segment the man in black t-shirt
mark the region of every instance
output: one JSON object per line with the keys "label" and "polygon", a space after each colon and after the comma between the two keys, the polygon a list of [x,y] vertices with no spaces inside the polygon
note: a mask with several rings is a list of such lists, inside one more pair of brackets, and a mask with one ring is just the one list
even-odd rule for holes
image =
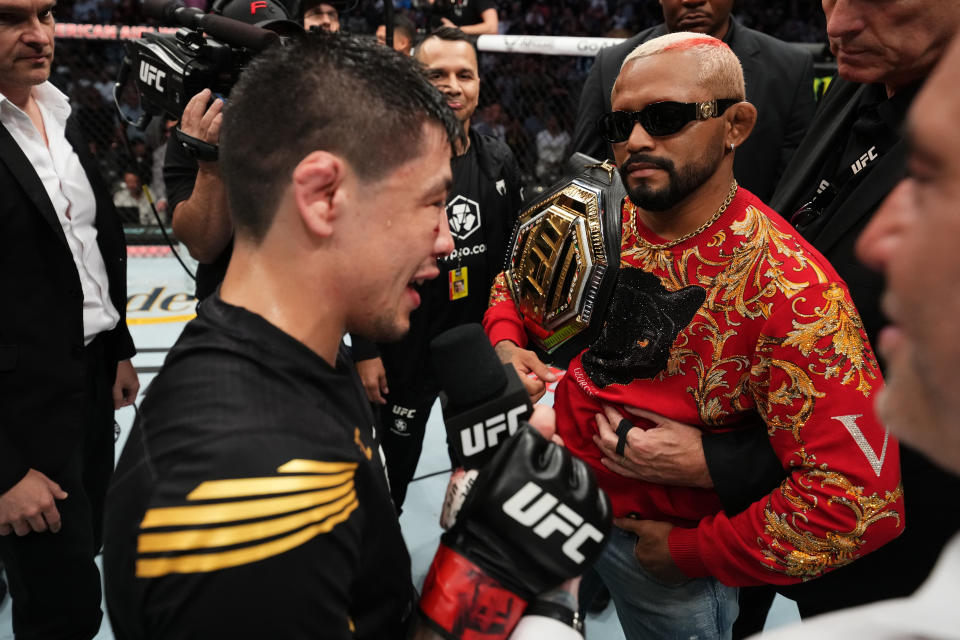
{"label": "man in black t-shirt", "polygon": [[435,336],[455,326],[480,321],[486,309],[493,280],[501,270],[522,198],[519,171],[513,154],[504,143],[470,130],[470,120],[478,104],[479,84],[477,57],[472,45],[461,30],[443,27],[426,38],[417,48],[416,57],[425,67],[427,79],[442,92],[461,125],[468,140],[452,160],[453,184],[445,209],[456,248],[438,261],[442,275],[422,287],[422,305],[411,315],[411,331],[399,343],[375,345],[361,338],[354,338],[354,358],[370,400],[379,406],[392,493],[398,509],[402,506],[408,485],[416,469],[422,447],[427,419],[439,392],[439,384],[429,360],[429,343]]}
{"label": "man in black t-shirt", "polygon": [[[612,525],[609,503],[585,464],[550,439],[552,425],[542,411],[523,424],[484,462],[472,450],[460,456],[475,474],[462,502],[445,513],[453,523],[442,538],[418,602],[411,581],[409,558],[391,500],[374,418],[340,340],[347,330],[385,341],[397,339],[409,329],[409,314],[420,304],[420,287],[440,274],[436,260],[454,250],[445,214],[452,150],[466,144],[460,124],[414,64],[368,39],[314,32],[259,54],[239,79],[224,116],[220,161],[235,229],[234,250],[224,281],[185,329],[153,383],[116,469],[106,508],[104,558],[107,604],[118,640],[240,638],[361,640],[486,638],[505,640],[518,623],[531,631],[524,638],[545,637],[547,626],[573,633],[575,604],[566,592],[541,603],[537,598],[580,575],[601,553]],[[488,356],[485,371],[504,374],[481,332],[474,341],[453,340],[448,380],[463,370],[460,349],[470,350],[469,365]],[[450,392],[468,404],[477,378],[472,369],[468,378]],[[557,504],[557,510],[530,520],[528,502]],[[480,386],[497,388],[501,381],[488,374]],[[393,145],[371,145],[368,141],[389,139]]]}
{"label": "man in black t-shirt", "polygon": [[[117,638],[404,638],[411,622],[415,599],[407,553],[390,498],[373,416],[340,342],[344,331],[359,331],[387,341],[403,335],[419,299],[418,284],[437,275],[436,259],[454,249],[443,208],[451,177],[448,160],[460,126],[411,63],[365,40],[312,33],[302,42],[260,53],[233,89],[224,121],[219,162],[235,231],[233,255],[220,291],[213,293],[184,331],[155,380],[118,465],[108,500],[105,545],[106,598]],[[396,144],[374,151],[355,133],[361,127],[379,140],[389,136]],[[269,128],[250,127],[265,114],[275,114]],[[293,105],[283,87],[296,87],[302,100]]]}
{"label": "man in black t-shirt", "polygon": [[469,35],[497,34],[499,24],[495,0],[428,0],[433,12],[430,26],[435,28],[440,26],[453,27],[458,27],[465,33]]}

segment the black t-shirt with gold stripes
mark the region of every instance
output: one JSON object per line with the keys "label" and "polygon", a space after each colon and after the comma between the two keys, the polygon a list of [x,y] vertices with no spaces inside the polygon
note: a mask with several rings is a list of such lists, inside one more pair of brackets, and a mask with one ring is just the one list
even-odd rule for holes
{"label": "black t-shirt with gold stripes", "polygon": [[104,556],[107,608],[118,639],[163,638],[400,638],[406,635],[415,598],[408,555],[388,489],[372,413],[343,346],[335,367],[259,316],[227,304],[215,294],[202,304],[198,318],[187,326],[151,387],[117,468],[108,497]]}

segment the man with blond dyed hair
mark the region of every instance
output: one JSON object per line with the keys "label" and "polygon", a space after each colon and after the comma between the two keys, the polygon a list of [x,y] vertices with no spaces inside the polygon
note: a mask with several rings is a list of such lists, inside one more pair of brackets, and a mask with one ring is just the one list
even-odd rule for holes
{"label": "man with blond dyed hair", "polygon": [[595,122],[602,114],[610,110],[611,91],[625,57],[640,44],[669,33],[694,32],[712,36],[725,42],[741,61],[746,79],[748,100],[758,107],[758,117],[752,135],[746,143],[747,153],[737,154],[734,171],[740,183],[764,201],[770,197],[806,131],[815,111],[813,84],[814,73],[812,56],[807,51],[742,25],[731,15],[735,0],[660,0],[664,22],[644,30],[621,43],[598,52],[581,92],[572,145],[573,149],[598,158],[614,159],[612,147],[596,135]]}
{"label": "man with blond dyed hair", "polygon": [[[617,528],[596,569],[610,590],[627,638],[728,638],[737,612],[737,586],[805,581],[850,562],[899,535],[904,526],[897,447],[878,422],[871,402],[883,379],[845,284],[821,255],[794,232],[787,222],[734,180],[734,156],[753,128],[757,110],[743,99],[743,78],[737,58],[723,42],[702,34],[675,33],[647,42],[626,58],[611,95],[612,111],[601,118],[597,129],[612,146],[628,197],[623,202],[621,256],[618,280],[599,339],[572,361],[555,394],[558,430],[569,448],[591,465],[613,504]],[[671,428],[709,433],[754,429],[761,420],[787,476],[781,485],[736,515],[725,513],[708,472],[652,478],[638,463],[644,443]],[[525,348],[525,329],[500,275],[484,325],[501,358],[525,372],[537,366],[536,356]]]}

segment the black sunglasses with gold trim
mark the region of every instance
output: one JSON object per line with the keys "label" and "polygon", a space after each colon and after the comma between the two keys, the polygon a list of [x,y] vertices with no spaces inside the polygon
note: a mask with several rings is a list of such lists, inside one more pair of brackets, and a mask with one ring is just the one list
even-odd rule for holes
{"label": "black sunglasses with gold trim", "polygon": [[705,120],[722,115],[729,107],[742,101],[738,99],[720,99],[711,101],[687,103],[668,101],[651,103],[639,111],[615,111],[602,115],[597,122],[597,129],[602,138],[611,143],[625,142],[631,135],[635,122],[639,122],[649,135],[656,137],[667,136],[678,132],[691,122],[697,120]]}

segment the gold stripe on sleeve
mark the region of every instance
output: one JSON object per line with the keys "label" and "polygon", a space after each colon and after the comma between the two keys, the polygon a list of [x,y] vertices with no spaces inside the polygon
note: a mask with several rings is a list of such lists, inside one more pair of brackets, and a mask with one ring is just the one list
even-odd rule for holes
{"label": "gold stripe on sleeve", "polygon": [[350,480],[354,474],[354,470],[349,470],[338,473],[325,475],[307,475],[233,479],[208,481],[202,483],[187,496],[187,500],[196,500],[234,498],[270,494],[289,493],[311,489],[317,489],[333,487]]}
{"label": "gold stripe on sleeve", "polygon": [[151,553],[216,548],[246,543],[290,532],[312,523],[320,522],[339,512],[351,503],[357,500],[355,491],[351,491],[338,500],[310,510],[278,518],[243,525],[158,533],[142,533],[138,539],[138,553]]}
{"label": "gold stripe on sleeve", "polygon": [[302,459],[293,459],[278,468],[278,472],[283,473],[334,473],[357,469],[357,463],[353,462],[325,462]]}
{"label": "gold stripe on sleeve", "polygon": [[317,535],[328,532],[338,524],[348,519],[350,515],[358,506],[358,501],[353,501],[342,511],[319,523],[285,537],[262,544],[229,551],[164,558],[137,559],[136,574],[138,578],[153,578],[175,573],[198,573],[209,572],[251,563],[278,555],[305,543]]}
{"label": "gold stripe on sleeve", "polygon": [[217,504],[205,504],[175,507],[161,507],[150,509],[146,512],[140,526],[145,529],[157,527],[203,525],[266,517],[314,507],[328,503],[343,496],[347,492],[353,489],[354,484],[352,479],[335,488],[272,498],[241,501]]}

